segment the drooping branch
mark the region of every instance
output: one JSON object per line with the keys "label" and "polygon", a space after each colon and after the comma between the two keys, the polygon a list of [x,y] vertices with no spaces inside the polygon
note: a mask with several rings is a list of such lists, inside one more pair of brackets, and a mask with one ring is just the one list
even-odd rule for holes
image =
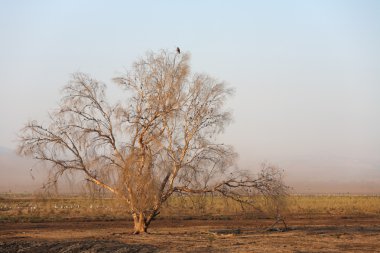
{"label": "drooping branch", "polygon": [[200,188],[193,188],[185,186],[179,186],[174,188],[174,192],[190,194],[220,194],[220,195],[234,200],[242,204],[255,205],[254,199],[250,197],[259,195],[274,200],[272,199],[282,198],[288,194],[288,188],[284,183],[282,177],[282,170],[272,165],[263,164],[260,172],[257,176],[239,175],[234,177],[230,174],[230,178],[224,180],[220,182]]}

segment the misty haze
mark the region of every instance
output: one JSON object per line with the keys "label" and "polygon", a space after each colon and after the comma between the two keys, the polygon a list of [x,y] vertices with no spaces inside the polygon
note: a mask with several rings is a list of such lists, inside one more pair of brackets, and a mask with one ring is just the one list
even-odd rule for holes
{"label": "misty haze", "polygon": [[89,251],[94,252],[271,252],[376,252],[380,245],[380,2],[371,0],[355,1],[209,1],[205,2],[165,1],[78,1],[37,1],[30,2],[0,2],[0,225],[0,252],[15,252],[19,250],[64,252],[69,247],[75,252]]}

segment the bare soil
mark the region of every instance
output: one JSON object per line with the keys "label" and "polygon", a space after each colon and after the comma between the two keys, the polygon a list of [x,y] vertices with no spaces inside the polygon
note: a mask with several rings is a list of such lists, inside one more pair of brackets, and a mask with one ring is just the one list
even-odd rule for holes
{"label": "bare soil", "polygon": [[[380,216],[330,216],[314,215],[312,216],[300,216],[287,219],[290,229],[282,232],[282,227],[268,231],[264,230],[274,221],[267,219],[241,219],[237,218],[226,220],[172,219],[162,219],[154,221],[150,227],[149,234],[137,235],[132,235],[132,221],[77,221],[34,223],[0,223],[0,252],[182,252],[312,252],[380,252]],[[238,233],[215,233],[215,230],[230,231],[238,231]]]}

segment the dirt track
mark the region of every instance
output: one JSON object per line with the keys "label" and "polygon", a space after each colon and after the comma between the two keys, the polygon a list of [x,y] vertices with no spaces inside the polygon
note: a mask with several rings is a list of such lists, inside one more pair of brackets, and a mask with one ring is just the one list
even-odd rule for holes
{"label": "dirt track", "polygon": [[[153,223],[150,229],[150,234],[144,235],[131,235],[131,229],[132,225],[130,221],[92,222],[82,222],[78,221],[46,223],[6,223],[0,224],[0,252],[380,252],[380,217],[336,217],[321,216],[317,217],[304,217],[292,218],[287,221],[291,229],[285,232],[277,231],[267,232],[263,230],[272,222],[269,220],[158,220]],[[239,228],[242,233],[235,235],[217,235],[209,232],[213,229],[227,229],[235,229]]]}

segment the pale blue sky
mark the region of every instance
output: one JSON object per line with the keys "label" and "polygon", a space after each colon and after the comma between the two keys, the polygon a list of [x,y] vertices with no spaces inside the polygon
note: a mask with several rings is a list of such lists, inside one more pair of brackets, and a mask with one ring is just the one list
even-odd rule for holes
{"label": "pale blue sky", "polygon": [[[59,98],[59,91],[69,78],[70,72],[83,71],[114,86],[109,80],[148,50],[169,49],[175,50],[176,45],[191,53],[193,70],[205,72],[225,81],[237,91],[228,106],[234,111],[234,121],[221,139],[235,146],[240,155],[240,165],[245,168],[255,166],[261,161],[265,160],[283,167],[294,180],[301,178],[324,180],[380,180],[380,1],[217,1],[0,1],[0,146],[15,148],[17,132],[28,119],[44,120],[48,110],[54,108]],[[114,87],[110,87],[111,95],[115,95]]]}

